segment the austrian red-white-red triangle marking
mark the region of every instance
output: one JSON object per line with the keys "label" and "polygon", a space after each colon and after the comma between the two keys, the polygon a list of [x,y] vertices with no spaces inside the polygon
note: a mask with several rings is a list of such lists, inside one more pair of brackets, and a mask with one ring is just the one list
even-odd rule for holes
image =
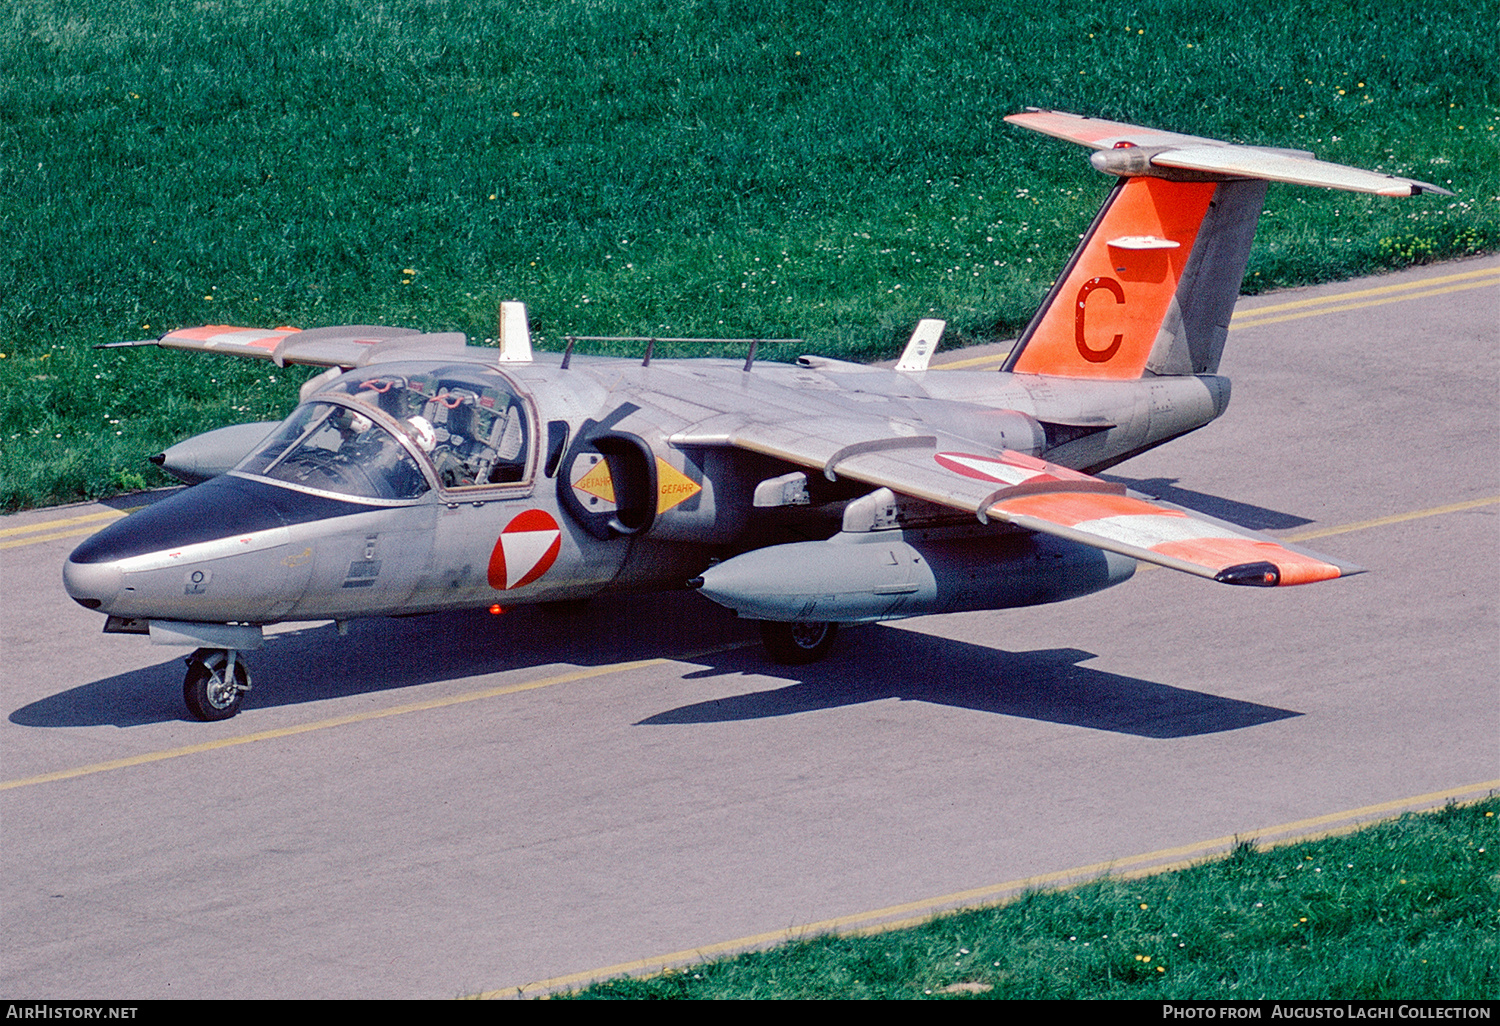
{"label": "austrian red-white-red triangle marking", "polygon": [[944,468],[967,477],[1003,484],[1018,484],[1036,475],[1036,471],[1016,466],[995,458],[970,454],[946,452],[936,454],[935,459]]}
{"label": "austrian red-white-red triangle marking", "polygon": [[545,511],[533,509],[520,513],[504,528],[493,549],[488,568],[488,583],[497,590],[508,590],[521,587],[537,580],[552,566],[560,551],[561,531],[556,521]]}
{"label": "austrian red-white-red triangle marking", "polygon": [[1011,486],[1034,481],[1094,481],[1088,475],[1021,453],[1007,450],[997,457],[955,452],[936,453],[933,458],[941,467],[966,477]]}

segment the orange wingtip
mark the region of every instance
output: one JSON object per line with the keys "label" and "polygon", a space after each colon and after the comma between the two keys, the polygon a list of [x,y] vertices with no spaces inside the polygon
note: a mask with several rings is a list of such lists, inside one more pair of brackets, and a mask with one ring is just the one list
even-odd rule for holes
{"label": "orange wingtip", "polygon": [[1290,586],[1338,578],[1342,574],[1338,567],[1314,557],[1294,552],[1274,543],[1236,538],[1207,538],[1188,542],[1169,543],[1152,547],[1153,551],[1183,559],[1209,568],[1218,567],[1215,579],[1223,583],[1261,587]]}

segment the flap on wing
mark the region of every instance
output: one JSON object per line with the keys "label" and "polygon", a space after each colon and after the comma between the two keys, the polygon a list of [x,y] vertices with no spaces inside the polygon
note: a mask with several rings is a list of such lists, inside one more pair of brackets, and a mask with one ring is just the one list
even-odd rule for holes
{"label": "flap on wing", "polygon": [[[977,516],[983,522],[998,521],[1226,583],[1261,586],[1301,584],[1359,573],[1361,568],[1286,545],[1273,538],[1211,517],[1128,491],[1126,487],[1017,452],[976,450],[962,440],[945,436],[882,434],[884,423],[814,418],[802,422],[721,424],[699,444],[728,444],[821,470],[830,478],[845,477]],[[687,433],[673,440],[678,444],[694,444]]]}

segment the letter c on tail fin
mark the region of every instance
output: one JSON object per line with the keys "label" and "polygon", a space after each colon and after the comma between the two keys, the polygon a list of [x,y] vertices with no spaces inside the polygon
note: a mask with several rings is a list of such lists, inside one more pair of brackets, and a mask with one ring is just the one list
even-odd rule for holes
{"label": "letter c on tail fin", "polygon": [[1123,341],[1123,335],[1117,332],[1108,346],[1095,350],[1088,343],[1085,331],[1086,300],[1089,294],[1097,289],[1103,288],[1113,295],[1117,304],[1124,304],[1127,299],[1119,282],[1109,277],[1095,277],[1088,280],[1079,290],[1076,302],[1075,329],[1075,344],[1081,356],[1093,363],[1106,363],[1115,356]]}
{"label": "letter c on tail fin", "polygon": [[[1178,294],[1219,183],[1170,181],[1147,176],[1124,179],[1112,192],[1096,220],[1019,343],[1008,370],[1068,377],[1124,380],[1140,378],[1167,320],[1180,321]],[[1087,302],[1092,292],[1108,291],[1116,302]],[[1238,278],[1228,285],[1231,297],[1238,294]]]}

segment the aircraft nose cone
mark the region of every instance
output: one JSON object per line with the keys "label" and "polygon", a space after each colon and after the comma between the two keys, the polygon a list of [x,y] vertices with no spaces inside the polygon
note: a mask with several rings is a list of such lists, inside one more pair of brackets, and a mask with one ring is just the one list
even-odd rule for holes
{"label": "aircraft nose cone", "polygon": [[216,621],[251,620],[273,616],[300,595],[300,585],[279,552],[290,526],[379,508],[292,490],[227,474],[192,487],[116,521],[83,542],[71,554],[62,574],[67,592],[83,606],[104,613],[135,618]]}
{"label": "aircraft nose cone", "polygon": [[[251,536],[280,527],[285,522],[273,505],[268,486],[216,479],[166,498],[114,522],[86,540],[73,551],[63,569],[63,583],[70,596],[83,607],[110,615],[184,618],[188,612],[182,605],[191,593],[186,575],[217,553],[202,551],[216,540],[234,536]],[[220,619],[209,595],[193,596],[206,619]],[[171,563],[180,553],[183,560],[180,568]]]}
{"label": "aircraft nose cone", "polygon": [[115,563],[84,563],[76,562],[70,558],[63,568],[64,587],[70,596],[83,607],[91,610],[106,611],[118,595],[123,579],[123,570]]}

